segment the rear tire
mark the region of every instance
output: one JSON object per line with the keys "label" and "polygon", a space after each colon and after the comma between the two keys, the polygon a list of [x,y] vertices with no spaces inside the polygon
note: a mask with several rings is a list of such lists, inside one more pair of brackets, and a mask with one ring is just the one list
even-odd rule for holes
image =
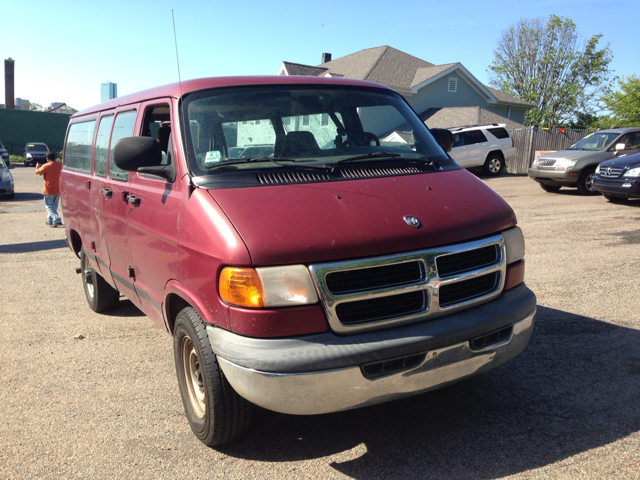
{"label": "rear tire", "polygon": [[548,185],[541,183],[539,183],[540,187],[545,191],[550,193],[554,193],[559,191],[561,187],[560,186]]}
{"label": "rear tire", "polygon": [[485,174],[491,176],[495,176],[499,175],[502,171],[504,167],[504,160],[500,155],[493,153],[488,156],[483,166],[483,170]]}
{"label": "rear tire", "polygon": [[600,193],[593,188],[593,178],[595,175],[595,166],[584,169],[578,180],[577,185],[578,192],[582,195],[599,195]]}
{"label": "rear tire", "polygon": [[186,307],[177,314],[174,330],[174,356],[179,387],[186,415],[192,430],[196,437],[209,447],[219,446],[237,439],[249,429],[251,418],[251,403],[238,395],[228,382],[211,347],[204,323],[192,307]]}
{"label": "rear tire", "polygon": [[119,291],[114,288],[105,281],[103,277],[94,270],[90,264],[88,257],[83,248],[81,254],[81,271],[83,286],[86,298],[90,308],[94,311],[98,313],[110,310],[118,306],[119,302]]}

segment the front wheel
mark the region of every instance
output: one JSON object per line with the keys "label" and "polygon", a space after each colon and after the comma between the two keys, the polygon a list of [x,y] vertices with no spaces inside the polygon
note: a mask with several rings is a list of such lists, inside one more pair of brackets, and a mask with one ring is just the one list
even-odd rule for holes
{"label": "front wheel", "polygon": [[582,195],[597,195],[600,193],[594,189],[593,181],[595,174],[595,165],[594,167],[586,168],[581,174],[578,180],[577,184],[577,188],[578,192]]}
{"label": "front wheel", "polygon": [[102,276],[93,269],[86,254],[84,249],[81,250],[81,271],[83,287],[89,307],[94,311],[99,313],[105,311],[115,308],[119,303],[119,292],[105,281]]}
{"label": "front wheel", "polygon": [[490,154],[486,160],[483,166],[483,170],[486,175],[492,176],[496,176],[500,174],[504,167],[504,160],[498,155],[494,154]]}
{"label": "front wheel", "polygon": [[237,439],[247,431],[251,420],[251,403],[238,395],[228,382],[218,363],[207,336],[205,325],[193,307],[186,307],[177,314],[174,331],[174,353],[176,369],[180,392],[188,421],[193,432],[199,440],[209,447],[219,446]]}

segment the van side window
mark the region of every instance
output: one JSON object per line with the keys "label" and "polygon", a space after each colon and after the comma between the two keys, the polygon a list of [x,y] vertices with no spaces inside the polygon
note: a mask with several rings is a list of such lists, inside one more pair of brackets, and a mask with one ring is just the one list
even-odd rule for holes
{"label": "van side window", "polygon": [[109,115],[101,118],[95,143],[94,162],[94,173],[99,176],[106,177],[107,158],[109,135],[113,120],[113,115]]}
{"label": "van side window", "polygon": [[70,125],[66,143],[63,162],[65,167],[71,169],[83,172],[90,173],[91,169],[91,154],[96,120],[86,122],[76,123]]}
{"label": "van side window", "polygon": [[119,113],[116,117],[111,137],[108,161],[109,178],[116,180],[126,181],[128,178],[128,172],[120,169],[115,164],[113,158],[113,154],[116,143],[120,139],[132,136],[136,115],[136,110]]}
{"label": "van side window", "polygon": [[145,136],[154,138],[159,142],[162,153],[162,160],[161,165],[166,165],[171,164],[171,154],[168,150],[170,143],[171,130],[170,113],[170,109],[167,103],[162,105],[157,105],[147,108],[144,115],[141,136]]}

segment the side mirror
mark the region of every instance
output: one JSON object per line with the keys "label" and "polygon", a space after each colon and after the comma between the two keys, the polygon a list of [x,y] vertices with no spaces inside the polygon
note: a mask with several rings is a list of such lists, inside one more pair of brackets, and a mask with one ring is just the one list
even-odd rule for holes
{"label": "side mirror", "polygon": [[454,140],[454,136],[450,131],[446,129],[436,128],[432,128],[430,131],[436,141],[446,153],[450,152],[453,145]]}
{"label": "side mirror", "polygon": [[624,143],[619,143],[615,145],[615,150],[617,151],[621,151],[625,150],[626,146]]}
{"label": "side mirror", "polygon": [[171,182],[175,181],[176,173],[174,164],[166,165],[161,165],[162,161],[162,150],[157,140],[149,137],[127,137],[119,140],[116,144],[114,150],[114,162],[121,170],[157,175]]}

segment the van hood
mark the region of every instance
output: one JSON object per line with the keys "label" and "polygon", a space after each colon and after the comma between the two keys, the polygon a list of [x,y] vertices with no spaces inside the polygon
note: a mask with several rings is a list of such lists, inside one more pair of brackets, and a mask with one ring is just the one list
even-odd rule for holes
{"label": "van hood", "polygon": [[[209,190],[235,227],[245,243],[255,266],[322,262],[391,254],[465,241],[499,232],[516,224],[515,214],[505,201],[471,173],[463,169],[435,173],[333,182]],[[420,220],[419,228],[412,227],[402,218],[411,215]]]}

